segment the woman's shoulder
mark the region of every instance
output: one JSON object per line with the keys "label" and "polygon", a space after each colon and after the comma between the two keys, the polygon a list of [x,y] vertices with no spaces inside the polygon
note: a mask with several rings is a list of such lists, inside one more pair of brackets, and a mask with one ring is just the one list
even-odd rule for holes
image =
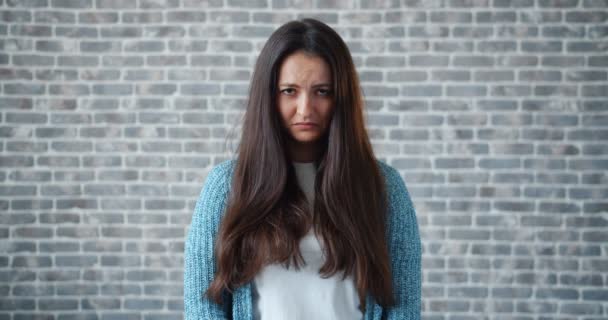
{"label": "woman's shoulder", "polygon": [[206,196],[209,197],[225,196],[227,191],[229,190],[233,169],[234,169],[235,159],[227,159],[229,160],[224,160],[212,166],[207,175],[203,184],[200,196],[201,199]]}
{"label": "woman's shoulder", "polygon": [[390,182],[397,178],[401,179],[401,177],[398,171],[392,166],[387,163],[386,160],[376,158],[376,162],[386,180],[389,180],[386,182]]}
{"label": "woman's shoulder", "polygon": [[213,173],[213,174],[222,176],[229,175],[231,174],[236,163],[236,159],[230,158],[232,159],[228,159],[222,160],[213,166],[210,171],[209,174]]}
{"label": "woman's shoulder", "polygon": [[384,177],[388,192],[399,196],[409,198],[409,192],[405,181],[397,169],[390,165],[385,161],[380,159],[376,159],[377,163],[381,170]]}
{"label": "woman's shoulder", "polygon": [[207,180],[212,179],[218,179],[225,183],[227,181],[228,181],[233,172],[234,167],[237,159],[227,159],[223,160],[212,166],[207,175]]}

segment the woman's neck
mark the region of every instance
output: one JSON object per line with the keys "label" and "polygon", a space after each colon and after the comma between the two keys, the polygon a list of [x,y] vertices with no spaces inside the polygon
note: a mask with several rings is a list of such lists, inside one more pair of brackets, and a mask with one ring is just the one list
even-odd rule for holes
{"label": "woman's neck", "polygon": [[308,163],[313,162],[319,157],[321,149],[318,144],[313,144],[292,142],[290,146],[290,155],[293,162],[304,163]]}

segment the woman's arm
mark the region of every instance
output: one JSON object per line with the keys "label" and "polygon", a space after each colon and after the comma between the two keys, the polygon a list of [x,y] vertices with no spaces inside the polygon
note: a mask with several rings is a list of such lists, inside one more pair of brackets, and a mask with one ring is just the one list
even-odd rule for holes
{"label": "woman's arm", "polygon": [[390,255],[396,305],[383,310],[387,320],[419,320],[421,316],[421,243],[415,210],[408,191],[403,180],[396,169],[388,166],[389,219],[388,234]]}
{"label": "woman's arm", "polygon": [[224,310],[225,306],[219,305],[205,296],[204,294],[214,277],[216,269],[214,254],[214,243],[222,214],[223,214],[225,198],[227,191],[227,165],[219,164],[210,171],[206,179],[197,201],[185,243],[184,256],[184,320],[205,320],[230,319]]}

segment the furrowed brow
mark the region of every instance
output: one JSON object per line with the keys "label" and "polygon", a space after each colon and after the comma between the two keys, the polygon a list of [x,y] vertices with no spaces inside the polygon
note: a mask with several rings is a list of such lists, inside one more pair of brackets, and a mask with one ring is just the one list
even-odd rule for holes
{"label": "furrowed brow", "polygon": [[[278,85],[280,86],[297,87],[299,87],[299,85],[292,83],[282,83]],[[327,86],[331,86],[331,84],[329,83],[320,83],[322,84],[318,84],[311,86],[314,88]]]}

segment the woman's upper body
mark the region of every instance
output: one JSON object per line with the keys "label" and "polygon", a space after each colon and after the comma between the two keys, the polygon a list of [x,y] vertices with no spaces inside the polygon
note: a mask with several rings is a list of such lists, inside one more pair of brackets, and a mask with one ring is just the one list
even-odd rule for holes
{"label": "woman's upper body", "polygon": [[[231,294],[226,294],[225,304],[220,305],[207,298],[204,294],[214,277],[216,270],[214,251],[216,237],[227,202],[227,195],[231,188],[230,183],[234,169],[235,160],[227,160],[213,167],[207,177],[196,204],[185,245],[184,296],[185,319],[254,319],[255,305],[254,289],[255,279],[239,287]],[[382,161],[376,159],[385,180],[388,197],[388,214],[386,227],[387,243],[390,255],[391,274],[396,304],[385,309],[376,303],[372,295],[367,294],[364,319],[420,319],[421,307],[421,244],[415,210],[408,191],[401,177],[396,169]],[[318,308],[327,308],[328,306],[319,305]]]}

